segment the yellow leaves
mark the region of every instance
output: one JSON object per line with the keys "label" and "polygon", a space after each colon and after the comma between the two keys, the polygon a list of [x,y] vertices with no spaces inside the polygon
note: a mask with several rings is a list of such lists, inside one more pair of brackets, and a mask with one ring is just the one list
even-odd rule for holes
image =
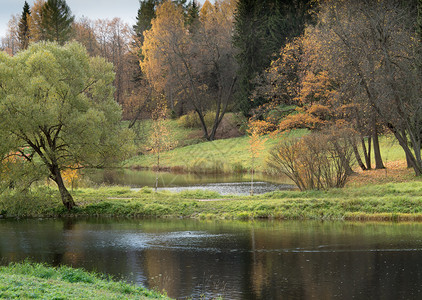
{"label": "yellow leaves", "polygon": [[249,150],[251,154],[252,158],[253,161],[255,159],[254,158],[258,157],[263,150],[265,150],[265,142],[266,142],[268,138],[266,137],[262,137],[263,134],[267,133],[266,125],[267,127],[267,125],[265,121],[253,120],[249,120],[248,124],[248,128],[247,130],[249,134]]}
{"label": "yellow leaves", "polygon": [[177,141],[173,137],[172,132],[167,122],[166,117],[167,108],[163,100],[157,104],[157,106],[153,111],[151,116],[152,122],[151,134],[149,140],[149,145],[151,149],[151,153],[156,154],[169,150],[173,148],[177,145]]}
{"label": "yellow leaves", "polygon": [[61,174],[62,174],[62,177],[66,184],[71,185],[72,189],[80,177],[79,170],[80,166],[78,165],[74,165],[76,166],[71,166],[63,170]]}

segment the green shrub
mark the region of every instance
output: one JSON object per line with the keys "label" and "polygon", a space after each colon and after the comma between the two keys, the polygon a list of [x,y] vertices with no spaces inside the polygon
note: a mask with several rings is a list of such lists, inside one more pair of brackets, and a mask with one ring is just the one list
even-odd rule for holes
{"label": "green shrub", "polygon": [[[178,124],[183,127],[188,128],[200,128],[202,127],[199,116],[198,115],[195,111],[192,111],[187,114],[180,117],[178,121]],[[213,124],[214,120],[214,113],[210,111],[209,111],[205,113],[204,118],[205,123],[207,127],[207,128],[211,128]]]}

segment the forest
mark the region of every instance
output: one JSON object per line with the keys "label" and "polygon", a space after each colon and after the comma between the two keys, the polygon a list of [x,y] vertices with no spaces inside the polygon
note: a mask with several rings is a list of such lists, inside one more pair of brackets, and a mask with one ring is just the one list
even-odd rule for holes
{"label": "forest", "polygon": [[[26,190],[46,177],[57,183],[64,206],[70,210],[76,205],[62,178],[74,170],[112,166],[139,155],[157,155],[156,165],[160,170],[160,154],[184,146],[171,140],[172,130],[168,120],[192,121],[201,131],[200,143],[219,139],[218,132],[228,115],[235,116],[240,134],[249,136],[252,175],[256,164],[253,160],[263,152],[262,144],[271,139],[279,141],[268,152],[264,171],[270,174],[283,174],[292,180],[300,190],[325,189],[344,186],[355,170],[385,169],[380,138],[390,136],[404,153],[407,167],[417,176],[422,176],[422,0],[368,0],[217,0],[213,3],[207,0],[202,5],[195,1],[177,0],[140,0],[135,25],[131,26],[119,18],[91,20],[87,18],[76,19],[65,0],[35,0],[31,8],[26,1],[21,10],[9,20],[7,36],[1,40],[0,68],[0,193],[14,189]],[[152,133],[147,139],[139,135],[144,120],[150,120]],[[298,138],[282,138],[284,134],[303,128],[307,132]]]}

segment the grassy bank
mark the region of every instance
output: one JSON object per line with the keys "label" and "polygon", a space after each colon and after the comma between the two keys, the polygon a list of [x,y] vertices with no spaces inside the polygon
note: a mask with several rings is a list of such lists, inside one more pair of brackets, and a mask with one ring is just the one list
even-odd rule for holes
{"label": "grassy bank", "polygon": [[[235,138],[217,140],[210,142],[204,142],[184,147],[180,147],[160,154],[160,164],[173,170],[182,171],[222,173],[242,172],[251,169],[251,159],[249,149],[249,136],[243,136]],[[306,133],[306,130],[296,130],[282,137],[276,137],[268,139],[265,143],[265,149],[255,162],[256,169],[259,171],[264,171],[265,161],[270,150],[283,138],[301,136]],[[132,158],[126,161],[125,166],[135,168],[152,168],[156,163],[156,158],[152,155],[141,155]]]}
{"label": "grassy bank", "polygon": [[149,291],[144,288],[118,281],[111,280],[103,276],[78,269],[63,266],[58,268],[48,267],[44,265],[25,262],[21,264],[13,264],[0,268],[0,298],[11,299],[170,299],[156,292]]}
{"label": "grassy bank", "polygon": [[[160,155],[160,165],[176,171],[206,172],[221,173],[244,172],[250,170],[251,166],[251,159],[249,149],[249,137],[244,136],[242,137],[218,140],[210,142],[204,142],[183,147],[179,147],[173,150],[165,152]],[[380,145],[383,159],[385,163],[404,160],[405,159],[404,152],[392,136],[382,136],[380,139]],[[255,162],[256,171],[265,171],[266,167],[265,161],[267,160],[270,150],[282,140],[286,138],[299,137],[306,134],[307,130],[295,130],[280,137],[270,137],[265,143],[265,148]],[[139,155],[126,161],[125,166],[132,168],[152,168],[156,163],[156,158],[152,155]]]}
{"label": "grassy bank", "polygon": [[257,196],[221,196],[215,192],[195,191],[187,191],[176,194],[165,192],[154,193],[151,189],[145,188],[140,191],[132,191],[128,188],[121,187],[92,189],[80,189],[74,192],[75,201],[79,205],[69,213],[64,209],[57,192],[46,188],[41,189],[24,197],[10,194],[0,196],[0,210],[4,216],[9,217],[105,216],[132,217],[180,217],[206,219],[238,219],[242,220],[257,219],[294,219],[349,220],[422,220],[422,178],[415,178],[409,182],[358,186],[353,186],[342,189],[334,189],[327,191],[311,191],[307,192],[293,191],[280,191]]}

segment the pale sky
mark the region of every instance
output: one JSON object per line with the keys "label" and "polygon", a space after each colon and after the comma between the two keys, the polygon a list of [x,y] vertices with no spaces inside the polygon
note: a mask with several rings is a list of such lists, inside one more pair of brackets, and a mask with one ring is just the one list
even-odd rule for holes
{"label": "pale sky", "polygon": [[[111,19],[117,16],[132,26],[136,21],[136,17],[139,6],[139,0],[66,0],[66,2],[70,8],[73,14],[77,19],[83,16],[87,17],[93,20],[100,19]],[[0,0],[0,38],[5,36],[7,28],[7,24],[12,15],[18,14],[21,15],[25,0]],[[31,8],[34,0],[27,0],[27,1]],[[198,3],[202,3],[206,0],[199,0]]]}

